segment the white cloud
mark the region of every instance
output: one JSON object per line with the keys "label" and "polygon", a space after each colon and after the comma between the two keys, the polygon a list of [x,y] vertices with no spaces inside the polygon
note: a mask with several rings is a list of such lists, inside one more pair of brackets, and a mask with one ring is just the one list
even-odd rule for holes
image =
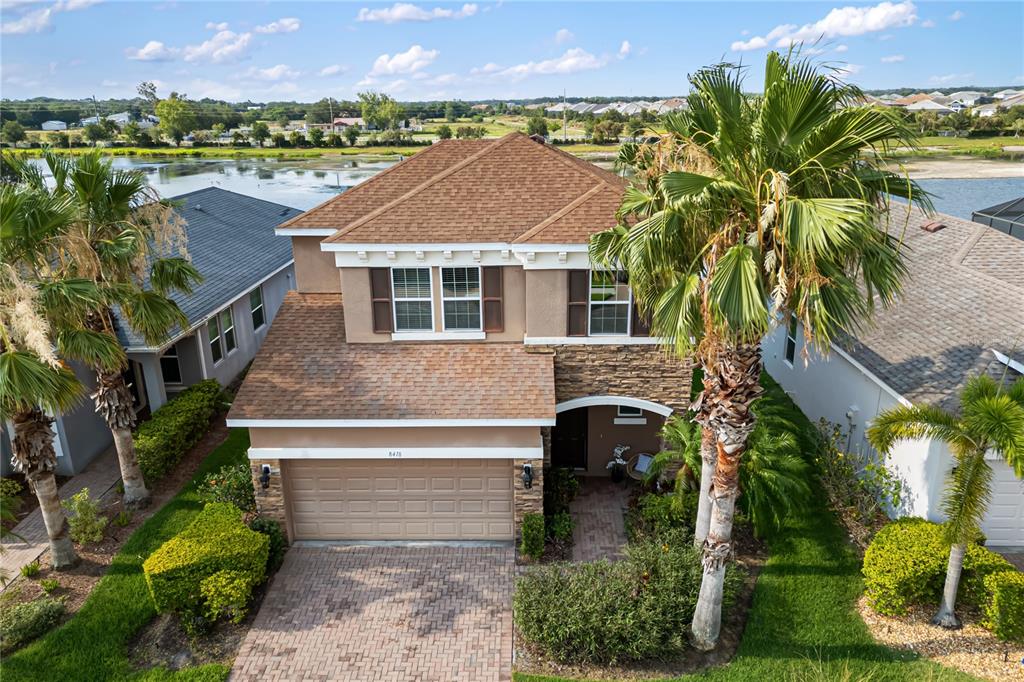
{"label": "white cloud", "polygon": [[959,81],[962,82],[974,76],[973,72],[969,72],[967,73],[953,73],[942,75],[936,75],[929,78],[929,82],[936,84],[948,84]]}
{"label": "white cloud", "polygon": [[409,3],[398,2],[389,8],[374,9],[362,8],[355,19],[360,22],[379,22],[389,24],[410,21],[417,21],[422,22],[443,19],[460,19],[473,16],[478,12],[478,5],[471,3],[465,4],[458,10],[436,7],[432,9],[428,9]]}
{"label": "white cloud", "polygon": [[227,30],[229,26],[227,22],[221,22],[217,23],[213,22],[207,22],[205,26],[206,30],[222,31]]}
{"label": "white cloud", "polygon": [[285,64],[278,64],[274,66],[262,69],[252,67],[243,75],[249,78],[268,81],[278,81],[286,79],[294,79],[300,76],[301,72],[292,68]]}
{"label": "white cloud", "polygon": [[257,33],[266,34],[289,33],[297,31],[301,28],[301,22],[298,18],[290,17],[286,17],[265,25],[256,26],[253,30]]}
{"label": "white cloud", "polygon": [[198,45],[188,45],[183,48],[184,59],[188,62],[205,62],[220,63],[232,61],[243,55],[251,42],[252,34],[248,32],[237,34],[229,30],[217,32],[212,38]]}
{"label": "white cloud", "polygon": [[375,60],[372,68],[366,78],[375,78],[381,76],[414,73],[430,65],[440,54],[438,50],[426,50],[420,45],[416,44],[411,46],[406,52],[397,53],[393,56],[385,53],[381,55]]}
{"label": "white cloud", "polygon": [[883,63],[899,63],[905,61],[905,56],[901,54],[885,56],[879,60]]}
{"label": "white cloud", "polygon": [[559,57],[537,62],[532,61],[504,68],[491,63],[470,72],[475,75],[486,75],[493,78],[517,81],[536,75],[569,74],[583,71],[599,69],[608,63],[608,57],[598,57],[580,48],[571,48]]}
{"label": "white cloud", "polygon": [[833,8],[825,17],[815,22],[798,27],[789,23],[777,26],[765,36],[756,36],[746,41],[735,41],[731,47],[734,51],[761,49],[772,43],[778,47],[787,47],[797,42],[818,40],[846,36],[854,36],[912,25],[917,19],[916,8],[911,0],[895,3],[886,0],[874,6]]}
{"label": "white cloud", "polygon": [[623,59],[630,55],[632,51],[632,46],[628,40],[624,40],[621,44],[618,53],[618,58]]}
{"label": "white cloud", "polygon": [[859,73],[864,69],[863,65],[855,64],[844,64],[837,67],[836,70],[840,75],[854,75]]}
{"label": "white cloud", "polygon": [[844,44],[841,44],[836,47],[834,51],[837,53],[844,53],[848,51],[848,46]]}
{"label": "white cloud", "polygon": [[17,0],[3,0],[0,8],[7,12],[20,13],[18,18],[3,22],[0,26],[0,34],[8,34],[12,35],[38,33],[50,30],[52,26],[52,21],[55,15],[62,12],[70,12],[84,9],[98,3],[101,0],[59,0],[49,7],[39,7],[40,3]]}
{"label": "white cloud", "polygon": [[152,40],[146,43],[143,47],[139,49],[129,48],[124,51],[128,59],[139,61],[168,61],[174,58],[178,49],[167,47],[163,42]]}
{"label": "white cloud", "polygon": [[948,17],[950,21],[958,21],[964,17],[965,13],[960,10],[956,10]]}
{"label": "white cloud", "polygon": [[924,28],[934,28],[936,25],[935,21],[931,19],[927,19],[922,22],[921,27]]}
{"label": "white cloud", "polygon": [[344,73],[348,69],[343,65],[337,64],[333,64],[320,69],[319,74],[321,76],[332,76]]}
{"label": "white cloud", "polygon": [[111,88],[120,86],[120,83],[116,81],[110,80],[104,79],[106,80],[101,81],[101,86],[104,87]]}
{"label": "white cloud", "polygon": [[572,32],[565,28],[561,28],[556,32],[555,37],[555,44],[562,44],[573,41],[575,37]]}

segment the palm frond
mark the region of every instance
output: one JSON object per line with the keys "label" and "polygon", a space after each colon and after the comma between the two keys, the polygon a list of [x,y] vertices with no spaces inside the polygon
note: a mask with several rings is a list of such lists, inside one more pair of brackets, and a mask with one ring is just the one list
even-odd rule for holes
{"label": "palm frond", "polygon": [[6,350],[0,354],[0,419],[10,419],[15,413],[28,411],[40,407],[52,414],[70,410],[76,405],[83,392],[83,387],[73,372],[65,366],[51,367],[31,353],[17,350]]}
{"label": "palm frond", "polygon": [[195,285],[203,282],[203,277],[189,260],[178,257],[156,259],[152,262],[150,270],[150,284],[153,290],[162,295],[166,296],[173,292],[191,293]]}
{"label": "palm frond", "polygon": [[175,302],[153,291],[135,290],[118,299],[130,327],[142,336],[145,341],[152,345],[158,345],[166,339],[168,333],[177,326],[183,328],[188,325],[188,319]]}
{"label": "palm frond", "polygon": [[959,457],[949,476],[941,507],[946,519],[944,531],[947,543],[954,544],[966,543],[977,536],[991,497],[992,469],[985,460],[984,452],[976,451]]}
{"label": "palm frond", "polygon": [[117,338],[109,334],[82,328],[63,329],[58,335],[57,343],[61,356],[83,362],[92,367],[97,367],[109,372],[119,371],[127,365],[127,358]]}
{"label": "palm frond", "polygon": [[867,431],[867,437],[872,446],[882,453],[889,453],[897,441],[927,438],[932,438],[950,443],[963,443],[967,437],[963,432],[957,417],[937,407],[925,405],[915,405],[909,406],[901,405],[882,412],[876,417]]}

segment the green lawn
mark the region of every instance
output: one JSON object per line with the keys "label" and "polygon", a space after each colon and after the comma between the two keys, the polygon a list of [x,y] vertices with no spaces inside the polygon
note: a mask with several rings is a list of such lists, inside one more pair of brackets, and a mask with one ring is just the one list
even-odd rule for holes
{"label": "green lawn", "polygon": [[0,675],[5,682],[27,681],[40,682],[47,681],[136,679],[149,680],[224,680],[229,672],[224,666],[212,665],[189,669],[175,673],[160,669],[141,674],[134,673],[127,657],[127,644],[135,634],[154,617],[155,613],[142,570],[142,561],[163,543],[185,527],[202,507],[195,491],[195,484],[207,473],[228,464],[245,462],[249,441],[247,429],[232,431],[224,443],[211,453],[201,465],[191,483],[132,534],[80,610],[63,626],[3,660]]}
{"label": "green lawn", "polygon": [[[854,606],[861,591],[860,562],[831,513],[820,502],[801,517],[792,519],[779,535],[767,541],[770,557],[757,582],[749,618],[737,656],[732,663],[697,676],[686,676],[681,680],[744,681],[817,681],[844,680],[953,682],[975,678],[875,643]],[[794,410],[788,418],[803,429],[813,428],[774,381],[766,377],[769,398]],[[560,678],[515,674],[516,682],[557,682]]]}

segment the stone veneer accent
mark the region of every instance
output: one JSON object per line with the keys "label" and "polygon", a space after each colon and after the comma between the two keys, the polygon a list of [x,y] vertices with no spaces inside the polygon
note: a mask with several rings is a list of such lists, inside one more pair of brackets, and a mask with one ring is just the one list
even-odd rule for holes
{"label": "stone veneer accent", "polygon": [[[281,461],[277,459],[262,459],[260,460],[250,460],[250,467],[254,487],[257,510],[262,515],[279,521],[291,541],[287,521],[282,477],[281,472]],[[259,480],[262,473],[263,464],[269,465],[271,470],[269,487],[265,490]]]}
{"label": "stone veneer accent", "polygon": [[[543,471],[544,463],[543,459],[513,459],[513,483],[514,521],[515,535],[518,540],[521,536],[521,528],[523,519],[527,513],[543,513],[543,484],[544,480]],[[529,462],[533,468],[533,481],[530,489],[525,488],[522,478],[522,466]]]}

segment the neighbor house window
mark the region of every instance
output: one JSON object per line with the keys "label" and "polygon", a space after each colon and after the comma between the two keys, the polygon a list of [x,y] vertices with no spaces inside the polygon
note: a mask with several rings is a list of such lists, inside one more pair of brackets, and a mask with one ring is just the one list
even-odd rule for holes
{"label": "neighbor house window", "polygon": [[215,363],[219,362],[222,358],[236,348],[236,342],[231,308],[229,307],[210,320],[208,324],[208,332],[212,357]]}
{"label": "neighbor house window", "polygon": [[598,271],[591,271],[589,313],[590,335],[625,335],[629,333],[630,308],[630,291],[626,272]]}
{"label": "neighbor house window", "polygon": [[643,409],[629,406],[619,405],[617,408],[617,417],[627,417],[625,418],[643,417]]}
{"label": "neighbor house window", "polygon": [[173,345],[167,349],[161,357],[160,362],[162,377],[165,384],[182,384],[182,379],[180,365],[176,347]]}
{"label": "neighbor house window", "polygon": [[796,349],[797,325],[797,319],[791,315],[787,330],[785,348],[785,361],[791,366],[793,366]]}
{"label": "neighbor house window", "polygon": [[396,332],[419,331],[433,331],[433,309],[430,268],[394,268],[392,272],[392,281],[395,317],[395,328]]}
{"label": "neighbor house window", "polygon": [[476,267],[442,267],[441,271],[444,330],[481,330],[481,300],[480,269]]}
{"label": "neighbor house window", "polygon": [[249,293],[249,301],[252,320],[254,330],[261,328],[266,323],[261,287],[258,286]]}

